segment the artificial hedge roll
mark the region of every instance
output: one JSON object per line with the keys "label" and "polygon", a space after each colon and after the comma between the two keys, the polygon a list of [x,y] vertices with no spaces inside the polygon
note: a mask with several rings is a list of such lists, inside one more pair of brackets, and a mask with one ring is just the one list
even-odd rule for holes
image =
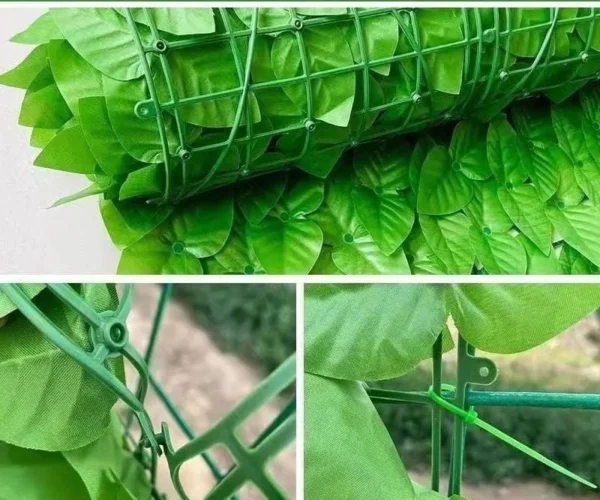
{"label": "artificial hedge roll", "polygon": [[79,196],[102,193],[106,199],[130,200],[177,201],[210,189],[269,172],[297,167],[316,177],[325,178],[348,147],[467,116],[488,120],[516,97],[542,92],[557,102],[564,100],[600,71],[600,30],[594,9],[353,9],[277,8],[243,9],[81,9],[53,9],[13,40],[38,46],[20,66],[2,77],[0,82],[27,89],[19,123],[34,128],[33,143],[43,149],[35,164],[87,175],[93,184]]}

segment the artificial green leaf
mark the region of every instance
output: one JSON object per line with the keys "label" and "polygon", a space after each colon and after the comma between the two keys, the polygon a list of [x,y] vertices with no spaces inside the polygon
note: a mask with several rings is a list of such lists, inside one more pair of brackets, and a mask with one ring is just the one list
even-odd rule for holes
{"label": "artificial green leaf", "polygon": [[[0,440],[18,446],[48,451],[68,450],[87,445],[102,435],[110,423],[110,411],[118,397],[93,375],[64,352],[46,340],[46,336],[21,314],[14,314],[2,328],[0,339],[0,377],[4,382],[0,397]],[[48,290],[44,290],[35,299],[36,305],[65,335],[87,352],[91,352],[91,342],[89,326],[79,314],[56,297]],[[115,309],[118,303],[114,285],[81,285],[80,296],[98,312]],[[120,379],[124,380],[123,361],[120,357],[106,363],[106,367]]]}
{"label": "artificial green leaf", "polygon": [[255,254],[258,260],[267,273],[276,274],[307,274],[314,265],[319,255],[323,241],[323,235],[319,226],[310,220],[293,218],[284,221],[276,217],[269,216],[259,224],[250,228],[250,236]]}
{"label": "artificial green leaf", "polygon": [[497,181],[501,184],[510,183],[514,185],[519,184],[524,181],[532,170],[531,159],[531,155],[524,142],[514,131],[508,122],[505,115],[499,115],[492,120],[489,126],[487,138],[487,153],[489,165]]}
{"label": "artificial green leaf", "polygon": [[588,202],[584,202],[576,206],[567,207],[563,209],[551,206],[546,209],[546,213],[552,224],[566,242],[597,266],[600,266],[600,211]]}
{"label": "artificial green leaf", "polygon": [[[349,122],[355,95],[355,73],[351,72],[316,79],[312,80],[311,87],[313,102],[313,114],[316,119],[341,127],[347,126]],[[309,71],[314,73],[353,65],[352,53],[348,44],[343,36],[343,32],[336,26],[326,25],[306,27],[303,31],[303,44],[307,54]],[[302,61],[298,44],[296,37],[290,33],[286,33],[276,39],[273,45],[271,58],[274,73],[278,79],[285,79],[298,76],[303,74]],[[283,89],[293,102],[305,109],[307,104],[306,88],[303,82],[299,85],[287,86]]]}
{"label": "artificial green leaf", "polygon": [[579,186],[575,174],[575,170],[572,161],[564,151],[558,146],[551,146],[547,151],[558,173],[558,184],[555,196],[557,200],[561,202],[566,206],[572,206],[577,205],[584,199],[584,193]]}
{"label": "artificial green leaf", "polygon": [[411,155],[409,167],[409,177],[410,185],[414,193],[417,194],[419,189],[420,176],[423,164],[430,151],[435,147],[436,143],[428,134],[422,134],[417,141]]}
{"label": "artificial green leaf", "polygon": [[266,216],[275,206],[283,194],[287,183],[287,174],[271,175],[260,184],[256,182],[243,186],[238,190],[237,197],[237,204],[248,221],[252,224],[257,224],[263,220]]}
{"label": "artificial green leaf", "polygon": [[137,163],[131,155],[127,153],[117,138],[110,122],[105,97],[87,97],[79,100],[79,118],[85,139],[96,161],[104,172],[112,175],[127,172]]}
{"label": "artificial green leaf", "polygon": [[414,211],[405,198],[395,193],[379,194],[369,188],[357,185],[351,193],[357,215],[364,226],[377,245],[386,256],[393,254],[399,247],[409,234],[414,222]]}
{"label": "artificial green leaf", "polygon": [[34,165],[73,173],[88,174],[93,174],[96,166],[96,161],[89,148],[80,125],[75,125],[65,128],[56,134],[34,161]]}
{"label": "artificial green leaf", "polygon": [[152,275],[167,274],[186,274],[197,275],[202,274],[202,267],[199,260],[185,249],[169,243],[157,235],[150,233],[123,250],[117,271],[120,274],[148,274]]}
{"label": "artificial green leaf", "polygon": [[28,89],[22,105],[19,117],[19,124],[24,126],[53,129],[57,129],[61,127],[71,119],[72,115],[57,86],[54,82],[49,67],[45,67],[32,81]]}
{"label": "artificial green leaf", "polygon": [[0,75],[0,84],[17,88],[26,89],[30,86],[34,79],[48,64],[47,53],[47,45],[39,45],[17,66],[11,70]]}
{"label": "artificial green leaf", "polygon": [[490,274],[509,274],[513,275],[526,273],[528,264],[526,251],[519,241],[514,237],[506,233],[494,233],[487,234],[475,226],[472,226],[469,231],[469,236],[477,258],[483,265],[486,271]]}
{"label": "artificial green leaf", "polygon": [[426,240],[433,251],[444,264],[449,274],[471,274],[475,258],[475,253],[469,239],[469,231],[471,224],[468,218],[463,213],[456,213],[451,215],[440,217],[421,215],[419,218],[419,222]]}
{"label": "artificial green leaf", "polygon": [[452,292],[449,296],[449,307],[457,329],[466,341],[483,351],[507,354],[521,352],[539,345],[554,337],[573,325],[600,306],[600,285],[564,284],[488,284],[472,284],[452,285]]}
{"label": "artificial green leaf", "polygon": [[195,35],[215,32],[215,26],[213,8],[162,8],[154,7],[150,9],[138,8],[129,9],[134,20],[138,23],[149,25],[148,15],[151,16],[158,30],[178,35]]}
{"label": "artificial green leaf", "polygon": [[511,53],[518,57],[533,58],[537,56],[547,35],[545,30],[531,28],[551,21],[551,11],[546,9],[524,8],[513,8],[508,11],[510,18],[511,28],[518,31],[512,34],[509,40],[508,46]]}
{"label": "artificial green leaf", "polygon": [[0,441],[0,473],[2,477],[0,484],[0,498],[10,499],[14,498],[25,499],[48,500],[59,498],[66,500],[86,500],[90,498],[81,479],[61,454],[22,448]]}
{"label": "artificial green leaf", "polygon": [[185,245],[185,250],[198,258],[204,258],[214,255],[222,249],[231,232],[234,215],[234,208],[233,197],[231,192],[221,190],[207,195],[198,200],[190,202],[178,209],[172,220],[174,237]]}
{"label": "artificial green leaf", "polygon": [[455,212],[467,205],[473,196],[473,189],[471,181],[464,176],[459,170],[454,167],[448,151],[442,146],[437,146],[431,149],[424,162],[420,176],[417,204],[419,214],[436,215],[443,215]]}
{"label": "artificial green leaf", "polygon": [[104,193],[107,189],[97,184],[93,183],[92,184],[74,193],[62,197],[56,201],[50,206],[53,208],[76,201],[87,197],[96,195]]}
{"label": "artificial green leaf", "polygon": [[561,160],[558,146],[549,146],[538,147],[530,140],[531,165],[531,169],[529,175],[542,201],[548,201],[557,191],[560,180],[560,174],[556,164]]}
{"label": "artificial green leaf", "polygon": [[31,133],[30,146],[37,148],[44,148],[52,139],[58,131],[57,129],[34,128]]}
{"label": "artificial green leaf", "polygon": [[233,9],[242,22],[248,27],[252,27],[252,19],[254,10],[256,10],[258,28],[287,27],[290,25],[291,15],[288,8],[260,8],[258,9],[242,8]]}
{"label": "artificial green leaf", "polygon": [[460,170],[464,175],[471,179],[478,180],[484,180],[490,177],[492,174],[488,164],[486,142],[486,128],[474,121],[465,120],[458,123],[453,132],[451,142],[449,148],[449,153],[455,163],[457,162],[456,168]]}
{"label": "artificial green leaf", "polygon": [[215,258],[219,264],[232,273],[252,275],[264,272],[262,267],[254,252],[249,234],[250,230],[250,225],[245,222],[242,217],[236,216],[234,222],[230,236],[221,251],[216,254]]}
{"label": "artificial green leaf", "polygon": [[498,197],[503,208],[515,225],[546,255],[550,254],[552,234],[552,227],[544,211],[545,207],[539,198],[536,190],[531,184],[524,184],[508,189],[502,186],[498,188]]}
{"label": "artificial green leaf", "polygon": [[[310,373],[338,379],[355,380],[383,380],[400,376],[415,368],[421,361],[431,357],[432,347],[444,327],[447,315],[443,302],[443,287],[435,285],[403,284],[312,284],[305,287],[305,370]],[[351,311],[362,311],[352,315]]]}
{"label": "artificial green leaf", "polygon": [[343,274],[337,267],[333,261],[332,256],[333,248],[329,245],[324,244],[317,260],[310,272],[311,275],[339,275]]}
{"label": "artificial green leaf", "polygon": [[485,182],[473,184],[474,193],[471,201],[462,209],[476,227],[477,225],[480,229],[496,233],[501,233],[506,232],[513,227],[513,223],[502,207],[497,195],[498,185],[494,178]]}
{"label": "artificial green leaf", "polygon": [[567,244],[565,242],[562,246],[559,258],[559,263],[563,274],[570,274],[575,275],[579,274],[584,275],[588,275],[593,274],[592,269],[593,264],[576,250]]}
{"label": "artificial green leaf", "polygon": [[301,176],[292,176],[288,183],[287,188],[283,195],[279,201],[280,209],[284,211],[281,215],[283,218],[296,217],[303,215],[307,215],[317,210],[323,202],[324,196],[324,183],[319,179],[303,175]]}
{"label": "artificial green leaf", "polygon": [[325,8],[306,8],[302,7],[295,10],[297,13],[305,16],[331,16],[342,15],[347,13],[347,9],[345,8],[323,7]]}
{"label": "artificial green leaf", "polygon": [[67,41],[88,63],[108,77],[120,80],[133,80],[143,75],[143,65],[132,35],[126,20],[113,9],[88,8],[60,8],[52,9],[53,19]]}
{"label": "artificial green leaf", "polygon": [[55,40],[48,43],[48,56],[54,79],[62,95],[74,116],[79,118],[79,99],[93,96],[100,97],[103,95],[102,74],[87,62],[64,40]]}
{"label": "artificial green leaf", "polygon": [[[5,317],[9,314],[17,309],[12,300],[7,297],[4,292],[0,291],[0,319]],[[38,295],[46,286],[42,284],[21,284],[21,291],[28,297],[26,298],[32,299]]]}
{"label": "artificial green leaf", "polygon": [[61,32],[58,28],[54,20],[52,12],[47,12],[38,18],[25,30],[12,37],[10,41],[17,43],[37,45],[46,43],[52,40],[56,40],[64,38]]}
{"label": "artificial green leaf", "polygon": [[406,241],[404,248],[407,260],[410,266],[412,274],[447,274],[446,266],[433,251],[427,242],[420,227],[415,226]]}
{"label": "artificial green leaf", "polygon": [[[138,118],[133,112],[137,103],[147,98],[147,87],[145,81],[141,79],[130,81],[119,81],[103,76],[103,86],[109,118],[117,138],[127,152],[137,160],[148,163],[159,163],[164,160],[163,155],[163,144],[157,127],[156,118]],[[169,119],[165,116],[166,131],[168,144],[171,148],[176,149],[177,141]]]}
{"label": "artificial green leaf", "polygon": [[[338,381],[310,374],[305,374],[305,499],[316,500],[326,498],[332,500],[346,500],[352,498],[398,498],[413,500],[415,496],[412,484],[393,443],[374,406],[362,385],[355,381]],[[385,480],[365,481],[369,478],[385,478]],[[355,429],[362,429],[358,434]]]}
{"label": "artificial green leaf", "polygon": [[362,147],[356,150],[353,159],[353,166],[359,180],[364,186],[381,192],[385,192],[405,189],[409,187],[409,167],[411,159],[411,149],[405,141],[387,141]]}
{"label": "artificial green leaf", "polygon": [[533,275],[537,274],[542,275],[562,274],[558,259],[554,250],[550,252],[550,255],[545,255],[527,238],[521,234],[517,238],[525,249],[527,256],[527,270],[526,274]]}

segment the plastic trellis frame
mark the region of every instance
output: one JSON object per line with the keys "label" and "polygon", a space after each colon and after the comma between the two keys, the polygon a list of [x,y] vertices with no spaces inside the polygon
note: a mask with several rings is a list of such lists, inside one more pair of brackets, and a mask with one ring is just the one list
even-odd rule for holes
{"label": "plastic trellis frame", "polygon": [[403,391],[369,388],[368,393],[373,403],[390,404],[402,404],[406,403],[429,404],[432,410],[432,421],[431,488],[435,491],[440,492],[442,415],[444,410],[454,415],[451,455],[449,471],[448,496],[461,494],[466,434],[468,425],[477,426],[513,447],[559,472],[592,488],[597,486],[552,461],[478,418],[475,407],[489,407],[500,406],[600,410],[600,394],[537,392],[513,392],[479,391],[473,389],[472,385],[490,385],[497,379],[498,369],[491,359],[476,356],[476,349],[459,335],[457,350],[457,365],[456,386],[442,384],[442,339],[441,334],[433,347],[433,361],[432,384],[428,391]]}
{"label": "plastic trellis frame", "polygon": [[[356,73],[361,75],[363,85],[362,108],[353,111],[353,116],[360,116],[358,128],[345,143],[337,143],[319,150],[324,153],[331,150],[349,147],[397,134],[420,130],[430,126],[454,120],[483,109],[501,108],[512,100],[560,88],[578,88],[588,81],[600,78],[600,73],[577,77],[576,70],[557,84],[549,84],[542,79],[548,71],[600,60],[600,52],[590,51],[596,21],[600,14],[598,9],[591,8],[573,18],[560,19],[560,8],[549,9],[551,20],[530,26],[512,27],[510,9],[492,8],[494,26],[484,29],[480,8],[460,8],[463,40],[432,47],[422,47],[416,22],[418,9],[413,8],[364,10],[349,8],[347,14],[324,17],[304,17],[291,7],[289,24],[265,27],[258,27],[259,9],[253,9],[249,29],[234,29],[230,12],[225,8],[218,8],[226,32],[168,41],[162,38],[152,14],[152,9],[142,8],[143,13],[150,29],[151,43],[145,43],[130,9],[123,9],[141,61],[150,99],[138,102],[135,108],[135,115],[141,119],[155,119],[161,141],[164,160],[164,192],[162,198],[150,201],[162,203],[179,201],[207,189],[246,178],[286,168],[305,156],[319,131],[319,125],[313,114],[314,104],[312,82],[336,75]],[[239,87],[202,95],[179,96],[175,88],[167,54],[178,49],[203,46],[214,42],[228,42],[234,58]],[[352,21],[356,33],[361,61],[347,66],[311,72],[302,33],[305,28]],[[253,92],[304,83],[307,113],[293,125],[269,131],[256,132],[253,127],[248,96]],[[252,82],[250,69],[257,36],[291,31],[297,39],[302,69],[302,75],[272,81]],[[232,97],[239,97],[234,119],[226,140],[197,147],[189,147],[185,124],[179,112],[185,106]],[[413,119],[418,106],[441,93],[430,87],[426,57],[455,49],[464,49],[464,67],[461,91],[450,108],[427,115],[422,119]],[[416,75],[413,89],[409,97],[374,106],[370,103],[369,68],[404,60],[416,62]],[[380,59],[369,60],[362,23],[366,18],[393,13],[412,51]],[[304,132],[303,147],[298,155],[255,163],[250,150],[253,143],[291,132]],[[552,58],[553,34],[563,25],[575,26],[580,23],[588,23],[588,35],[579,54],[560,59]],[[515,36],[529,34],[535,31],[546,33],[537,55],[516,68],[509,68],[511,53],[500,49]],[[408,106],[405,118],[398,126],[365,130],[368,117],[397,106]],[[191,182],[188,165],[193,156],[218,150],[217,159],[202,180]],[[249,146],[237,172],[218,172],[233,143]],[[164,113],[168,113],[175,119],[178,147],[174,152],[168,144]],[[155,79],[156,74],[163,76],[168,92],[168,101],[160,102]],[[494,52],[487,72],[482,63],[484,51],[493,47]],[[174,178],[177,161],[181,164],[180,188],[174,192]],[[247,55],[245,58],[239,43],[247,38]],[[161,62],[156,70],[152,64],[154,56]],[[240,127],[246,128],[240,136]]]}
{"label": "plastic trellis frame", "polygon": [[[89,325],[93,352],[87,352],[66,337],[25,294],[18,284],[0,284],[0,289],[48,340],[71,357],[111,389],[129,408],[124,424],[126,438],[133,448],[136,457],[149,473],[152,486],[152,499],[164,499],[156,487],[156,469],[158,457],[164,453],[168,464],[172,481],[181,498],[188,499],[179,477],[180,469],[187,461],[200,455],[206,462],[217,482],[206,498],[212,500],[235,498],[235,494],[246,482],[252,482],[268,499],[286,499],[285,495],[266,470],[267,463],[295,439],[295,397],[291,398],[279,414],[249,447],[237,436],[237,428],[264,405],[279,395],[295,381],[295,356],[291,356],[226,416],[203,435],[197,437],[162,386],[150,372],[150,368],[165,310],[172,292],[172,285],[164,285],[156,312],[147,348],[143,357],[129,344],[126,321],[132,305],[133,285],[126,285],[118,310],[98,313],[67,284],[47,284],[48,289],[68,306],[73,308]],[[177,424],[190,441],[176,451],[172,445],[167,424],[162,422],[160,432],[156,432],[143,404],[150,385]],[[129,361],[140,376],[135,394],[104,365],[106,360],[121,355]],[[208,450],[216,445],[223,445],[236,461],[230,470],[222,471]],[[138,420],[142,436],[137,441],[132,434],[133,416]]]}

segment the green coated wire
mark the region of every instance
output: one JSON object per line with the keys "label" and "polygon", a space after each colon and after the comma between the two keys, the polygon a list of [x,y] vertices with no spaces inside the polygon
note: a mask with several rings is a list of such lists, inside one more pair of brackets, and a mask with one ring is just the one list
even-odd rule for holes
{"label": "green coated wire", "polygon": [[[453,414],[462,420],[466,425],[474,425],[482,429],[528,456],[538,461],[552,469],[593,489],[597,489],[597,486],[546,457],[521,442],[510,436],[488,423],[480,419],[473,407],[465,410],[451,403],[436,393],[435,389],[432,385],[428,391],[428,395],[431,400],[441,408]],[[448,391],[452,391],[456,389],[451,385],[443,384],[442,389]]]}

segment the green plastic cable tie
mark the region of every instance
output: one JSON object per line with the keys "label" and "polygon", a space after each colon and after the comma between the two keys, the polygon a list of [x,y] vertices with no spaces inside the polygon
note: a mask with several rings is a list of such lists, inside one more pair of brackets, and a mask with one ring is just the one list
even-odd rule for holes
{"label": "green plastic cable tie", "polygon": [[[428,391],[428,395],[432,401],[444,409],[460,417],[467,424],[473,424],[484,430],[530,457],[540,462],[556,471],[593,489],[597,489],[597,486],[578,475],[570,471],[531,448],[479,418],[477,413],[472,406],[468,411],[460,408],[454,405],[435,392],[432,385]],[[444,383],[441,388],[446,391],[451,391],[456,389],[452,386]]]}

